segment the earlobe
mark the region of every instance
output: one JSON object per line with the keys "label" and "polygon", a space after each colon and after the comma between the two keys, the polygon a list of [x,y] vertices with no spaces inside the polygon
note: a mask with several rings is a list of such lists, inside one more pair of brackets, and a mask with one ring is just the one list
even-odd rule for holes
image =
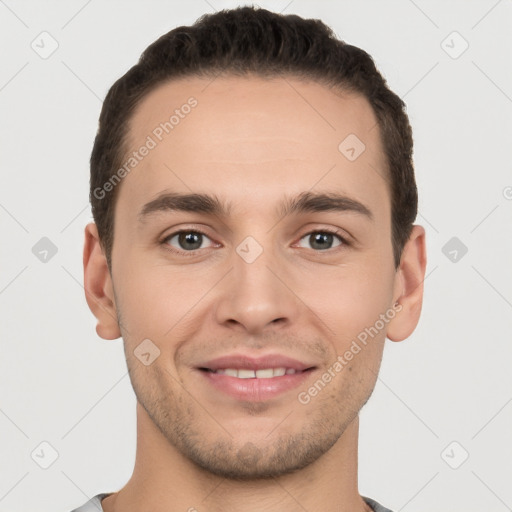
{"label": "earlobe", "polygon": [[84,273],[84,284],[86,299],[90,309],[97,320],[96,332],[101,338],[109,340],[120,338],[121,334],[119,327],[117,313],[114,298],[112,280],[107,264],[106,258],[103,252],[95,223],[89,223],[85,228],[85,236],[83,257]]}
{"label": "earlobe", "polygon": [[423,295],[423,282],[425,277],[426,261],[425,231],[422,226],[414,225],[410,237],[403,250],[400,265],[396,273],[395,281],[394,302],[399,304],[400,311],[388,325],[387,336],[391,341],[402,341],[411,335],[418,323],[422,307]]}

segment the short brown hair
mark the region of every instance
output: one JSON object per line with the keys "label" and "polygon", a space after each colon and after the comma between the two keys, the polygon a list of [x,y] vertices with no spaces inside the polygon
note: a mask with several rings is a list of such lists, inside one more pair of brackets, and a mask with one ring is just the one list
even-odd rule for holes
{"label": "short brown hair", "polygon": [[262,77],[293,76],[361,94],[369,101],[377,118],[388,166],[392,219],[392,242],[395,264],[398,268],[403,248],[409,237],[417,214],[417,194],[412,157],[413,145],[412,132],[403,100],[387,87],[386,81],[378,71],[371,56],[363,50],[338,39],[330,28],[319,20],[302,18],[296,15],[282,15],[259,8],[245,6],[202,16],[192,25],[175,28],[155,41],[142,53],[139,62],[113,84],[104,100],[90,161],[90,198],[94,220],[97,225],[100,239],[110,270],[114,231],[114,208],[119,186],[100,196],[95,191],[100,190],[122,164],[128,150],[127,143],[130,119],[141,100],[162,83],[187,76],[216,76],[220,74],[247,75],[251,73]]}

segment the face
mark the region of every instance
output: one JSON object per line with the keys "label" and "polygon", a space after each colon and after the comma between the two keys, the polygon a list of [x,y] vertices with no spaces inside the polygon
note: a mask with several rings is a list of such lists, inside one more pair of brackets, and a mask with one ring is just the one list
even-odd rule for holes
{"label": "face", "polygon": [[[146,420],[153,422],[174,449],[204,469],[221,476],[242,479],[276,476],[301,468],[320,458],[338,441],[368,399],[375,385],[386,333],[401,314],[393,308],[403,283],[395,270],[391,240],[391,210],[385,158],[375,115],[364,97],[332,91],[317,83],[278,79],[226,77],[214,79],[190,78],[162,85],[143,100],[131,121],[130,143],[134,151],[144,145],[152,146],[121,182],[116,208],[111,276],[116,314],[120,324],[131,381]],[[171,129],[165,124],[177,108]]]}

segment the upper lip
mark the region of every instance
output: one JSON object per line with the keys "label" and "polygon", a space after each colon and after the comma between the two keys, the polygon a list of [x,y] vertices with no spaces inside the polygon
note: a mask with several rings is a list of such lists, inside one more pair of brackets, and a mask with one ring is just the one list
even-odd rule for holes
{"label": "upper lip", "polygon": [[292,368],[299,372],[314,367],[314,365],[302,362],[287,356],[279,354],[270,354],[256,358],[247,355],[239,354],[233,354],[216,358],[198,366],[200,368],[215,370],[230,368],[239,369],[250,369],[255,370],[284,367],[285,368]]}

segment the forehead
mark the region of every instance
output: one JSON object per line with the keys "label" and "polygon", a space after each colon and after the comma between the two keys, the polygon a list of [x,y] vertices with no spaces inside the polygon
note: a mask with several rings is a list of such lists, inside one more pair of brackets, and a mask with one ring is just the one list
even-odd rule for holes
{"label": "forehead", "polygon": [[362,95],[332,90],[319,83],[288,77],[265,78],[224,76],[215,78],[188,77],[160,85],[140,102],[130,122],[129,147],[135,152],[144,145],[152,147],[123,180],[119,201],[125,200],[140,206],[165,190],[184,192],[214,192],[220,197],[231,196],[242,205],[248,199],[270,201],[284,193],[303,192],[314,188],[331,189],[373,202],[387,201],[386,164],[376,117],[368,101]]}

